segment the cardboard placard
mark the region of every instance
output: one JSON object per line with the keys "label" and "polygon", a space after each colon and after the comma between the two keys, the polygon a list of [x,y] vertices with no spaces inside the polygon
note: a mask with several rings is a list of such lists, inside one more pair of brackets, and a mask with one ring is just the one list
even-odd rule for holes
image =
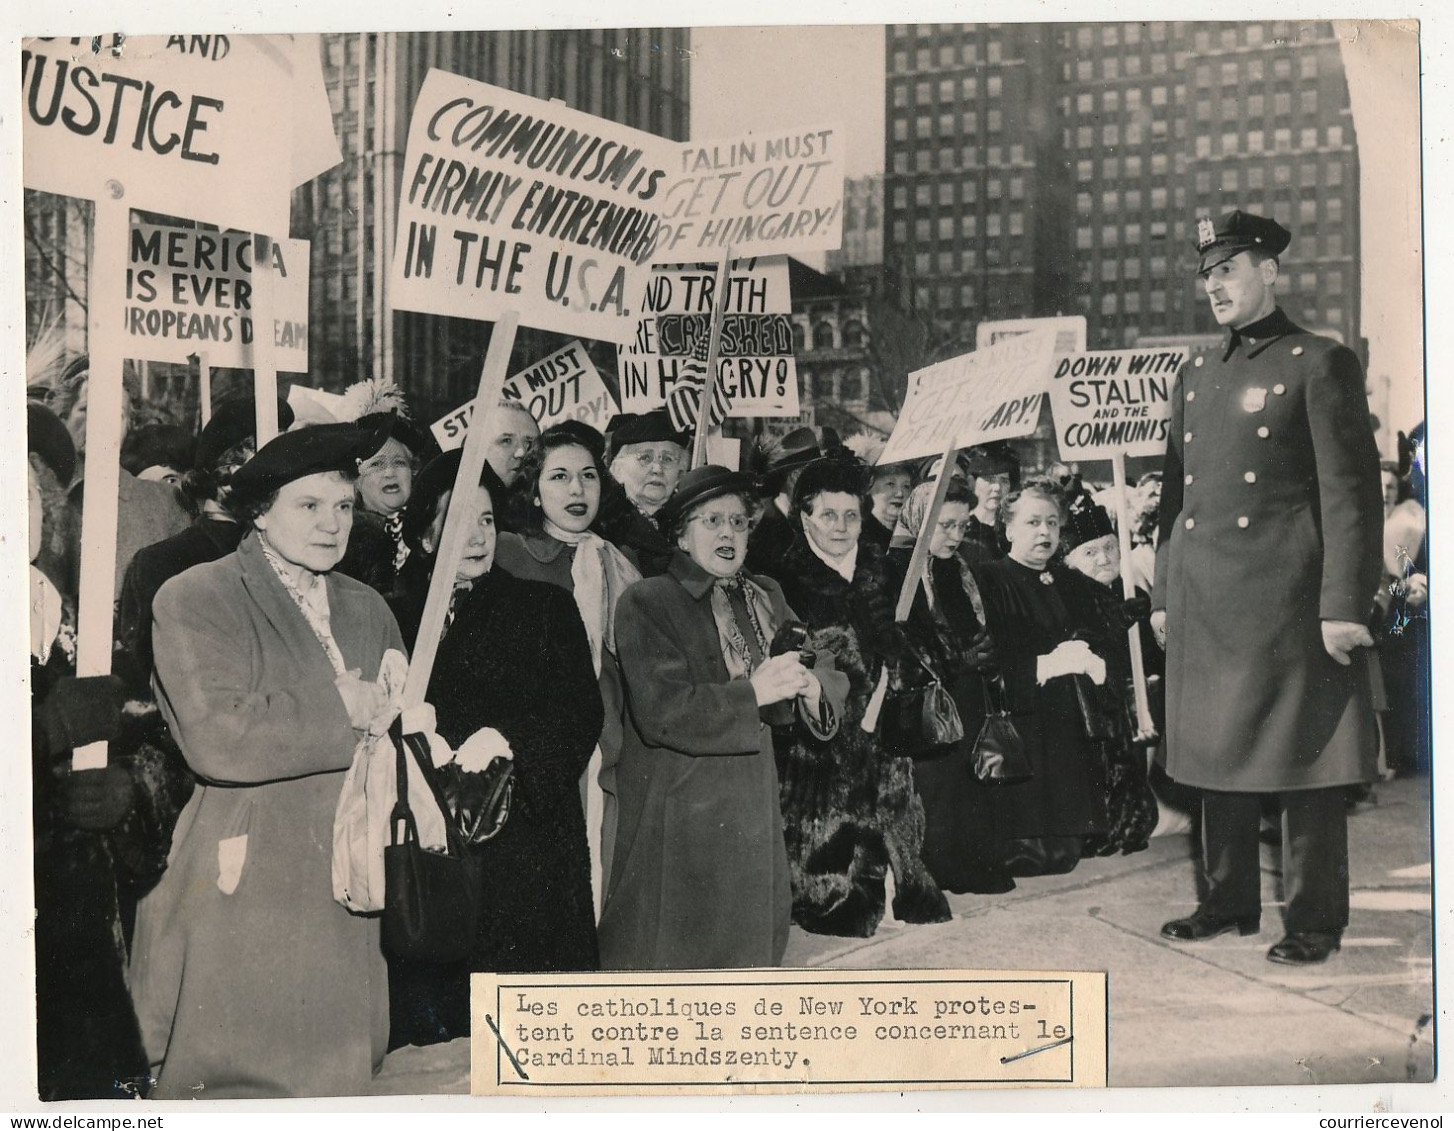
{"label": "cardboard placard", "polygon": [[981,321],[976,327],[976,349],[982,350],[1006,338],[1042,330],[1053,330],[1056,335],[1056,354],[1083,352],[1087,349],[1087,318],[1082,315],[1062,316]]}
{"label": "cardboard placard", "polygon": [[1061,458],[1067,461],[1124,457],[1156,457],[1165,451],[1171,412],[1171,392],[1175,377],[1189,356],[1186,349],[1161,348],[1085,352],[1057,358],[1048,389]]}
{"label": "cardboard placard", "polygon": [[[506,379],[502,388],[503,398],[521,402],[532,414],[542,429],[561,420],[572,419],[580,420],[601,432],[618,412],[615,401],[580,341],[573,342]],[[460,447],[464,442],[476,403],[471,401],[449,413],[430,426],[434,437],[444,452]]]}
{"label": "cardboard placard", "polygon": [[[254,366],[254,303],[253,235],[244,232],[137,223],[131,225],[123,324],[126,356],[144,360],[185,363],[189,355],[205,349],[211,366],[248,367]],[[311,248],[306,240],[272,240],[273,340],[277,369],[302,374],[308,370],[308,279]]]}
{"label": "cardboard placard", "polygon": [[[799,411],[799,394],[791,324],[791,299],[787,261],[784,257],[735,261],[729,271],[717,369],[719,383],[733,417],[795,417]],[[705,380],[710,322],[716,287],[716,269],[710,265],[659,265],[653,268],[640,305],[643,313],[632,341],[617,348],[618,378],[624,412],[644,412],[662,406],[677,382]]]}
{"label": "cardboard placard", "polygon": [[878,463],[882,465],[933,455],[994,440],[1025,436],[1034,432],[1056,352],[1056,335],[1052,330],[1039,331],[1008,337],[985,349],[965,354],[911,373],[902,410]]}
{"label": "cardboard placard", "polygon": [[729,248],[738,257],[793,254],[839,248],[842,238],[845,146],[841,127],[825,126],[751,134],[715,140],[682,143],[664,189],[662,225],[654,257],[657,262],[678,263],[719,255]]}
{"label": "cardboard placard", "polygon": [[290,190],[341,161],[323,81],[316,37],[179,35],[127,37],[121,50],[93,50],[91,38],[25,40],[22,51],[22,106],[25,186],[95,200],[115,184],[130,206],[234,228],[282,235],[289,231]]}
{"label": "cardboard placard", "polygon": [[519,311],[523,325],[618,342],[634,333],[637,308],[658,233],[662,196],[677,143],[566,107],[433,68],[426,77],[411,117],[389,291],[395,309],[493,321],[507,308]]}

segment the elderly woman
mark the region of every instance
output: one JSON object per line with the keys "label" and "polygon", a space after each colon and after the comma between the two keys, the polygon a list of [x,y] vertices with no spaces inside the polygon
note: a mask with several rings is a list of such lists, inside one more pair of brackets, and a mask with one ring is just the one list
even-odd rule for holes
{"label": "elderly woman", "polygon": [[610,476],[605,483],[597,527],[602,536],[628,553],[646,577],[664,573],[675,551],[654,518],[674,490],[688,462],[689,433],[675,429],[665,408],[642,414],[622,414],[613,420],[609,438]]}
{"label": "elderly woman", "polygon": [[1108,513],[1077,480],[1067,507],[1061,542],[1066,565],[1094,581],[1095,609],[1107,629],[1103,637],[1112,668],[1121,678],[1110,680],[1095,693],[1108,725],[1100,743],[1107,776],[1107,828],[1104,835],[1087,837],[1085,852],[1098,855],[1127,854],[1145,849],[1158,820],[1158,806],[1150,787],[1145,746],[1135,742],[1137,728],[1132,687],[1129,682],[1130,662],[1128,631],[1134,624],[1148,628],[1143,634],[1143,654],[1159,659],[1159,650],[1149,643],[1149,594],[1123,601],[1119,541]]}
{"label": "elderly woman", "polygon": [[600,926],[602,966],[609,969],[705,969],[780,965],[786,947],[791,911],[791,895],[770,723],[809,732],[821,742],[835,734],[847,683],[837,671],[806,667],[798,650],[789,647],[774,656],[774,637],[793,618],[775,582],[742,572],[747,551],[752,478],[710,465],[685,474],[662,513],[663,525],[680,549],[667,574],[642,581],[627,591],[618,608],[618,643],[635,728],[628,730],[618,774],[621,819],[608,899]]}
{"label": "elderly woman", "polygon": [[875,467],[869,489],[870,508],[863,521],[863,538],[885,553],[889,549],[893,534],[914,485],[908,465],[900,463],[881,467]]}
{"label": "elderly woman", "polygon": [[1105,772],[1100,750],[1088,733],[1096,717],[1081,710],[1082,692],[1089,700],[1108,679],[1108,661],[1113,659],[1112,631],[1100,611],[1094,581],[1054,562],[1065,517],[1063,493],[1056,482],[1034,478],[1005,500],[1005,531],[1009,546],[1008,557],[983,565],[978,572],[988,628],[997,646],[997,659],[1005,679],[1009,703],[1034,773],[1032,781],[1001,787],[1000,810],[1007,862],[1013,875],[1051,874],[1072,871],[1082,855],[1084,837],[1107,832]]}
{"label": "elderly woman", "polygon": [[[986,680],[998,677],[978,584],[958,552],[967,535],[976,499],[966,486],[950,484],[931,535],[928,559],[917,584],[905,630],[910,656],[899,665],[905,687],[920,686],[936,676],[952,696],[964,729],[964,738],[950,746],[913,750],[913,779],[926,816],[921,858],[942,889],[956,893],[1002,893],[1016,886],[1006,867],[998,835],[997,787],[979,783],[974,772],[974,745],[988,710]],[[913,551],[937,486],[931,481],[916,487],[900,517],[889,554],[889,571],[893,592],[899,591],[910,565]]]}
{"label": "elderly woman", "polygon": [[883,552],[860,539],[868,470],[852,457],[819,459],[805,466],[795,485],[792,504],[793,540],[773,572],[789,602],[811,630],[810,645],[818,654],[832,653],[850,683],[841,732],[825,747],[809,740],[779,743],[784,823],[793,879],[794,920],[814,933],[865,937],[873,934],[886,909],[886,876],[894,881],[893,915],[906,922],[942,922],[952,917],[946,899],[920,859],[925,824],[922,805],[914,789],[909,756],[884,750],[879,730],[881,704],[896,665],[903,659],[903,636],[894,621]]}
{"label": "elderly woman", "polygon": [[391,592],[408,551],[402,536],[402,513],[410,498],[417,465],[437,449],[432,436],[395,411],[381,411],[364,414],[354,422],[358,428],[382,431],[386,437],[381,448],[359,463],[354,525],[347,552],[337,567],[341,573],[364,582],[385,596]]}
{"label": "elderly woman", "polygon": [[616,826],[615,769],[623,739],[624,703],[614,629],[617,603],[625,590],[642,576],[630,559],[593,529],[600,508],[602,487],[606,479],[601,435],[578,421],[564,421],[547,429],[523,466],[517,489],[525,503],[521,532],[501,535],[498,552],[500,567],[517,577],[551,583],[572,593],[584,624],[598,677],[604,717],[598,748],[582,782],[597,910],[603,902]]}
{"label": "elderly woman", "polygon": [[391,1046],[429,1043],[469,1035],[469,975],[471,971],[532,972],[597,969],[598,957],[586,830],[578,784],[601,731],[601,704],[585,629],[571,596],[553,584],[516,578],[495,565],[496,531],[493,500],[504,497],[504,486],[487,462],[479,486],[453,500],[460,451],[437,457],[422,470],[404,517],[403,532],[411,551],[392,602],[405,638],[413,643],[425,603],[448,508],[464,508],[469,537],[456,570],[447,622],[426,696],[435,709],[437,732],[455,749],[488,741],[510,750],[515,770],[515,792],[509,818],[495,837],[470,849],[479,859],[485,911],[467,961],[432,967],[390,959]]}
{"label": "elderly woman", "polygon": [[345,550],[352,522],[357,461],[380,448],[381,438],[348,425],[322,425],[283,434],[267,444],[232,478],[230,505],[251,527],[234,554],[189,570],[161,586],[153,607],[158,701],[199,784],[178,823],[167,873],[140,907],[130,983],[161,1098],[339,1095],[362,1092],[384,1055],[388,1028],[386,975],[377,919],[352,916],[332,898],[332,847],[335,808],[358,740],[387,707],[376,678],[387,651],[403,649],[393,615],[375,591],[333,571]]}

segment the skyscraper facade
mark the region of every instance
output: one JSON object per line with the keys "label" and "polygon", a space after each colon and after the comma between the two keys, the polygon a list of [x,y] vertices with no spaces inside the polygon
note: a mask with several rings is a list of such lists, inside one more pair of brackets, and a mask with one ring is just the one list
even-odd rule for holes
{"label": "skyscraper facade", "polygon": [[1238,207],[1272,216],[1294,233],[1279,291],[1293,318],[1360,349],[1358,159],[1346,78],[1330,23],[1267,21],[1228,23],[1139,22],[1024,25],[893,25],[887,37],[885,258],[913,280],[916,307],[932,315],[940,340],[973,339],[973,325],[986,319],[1084,313],[1090,348],[1118,348],[1151,338],[1191,337],[1217,330],[1193,277],[1196,219]]}

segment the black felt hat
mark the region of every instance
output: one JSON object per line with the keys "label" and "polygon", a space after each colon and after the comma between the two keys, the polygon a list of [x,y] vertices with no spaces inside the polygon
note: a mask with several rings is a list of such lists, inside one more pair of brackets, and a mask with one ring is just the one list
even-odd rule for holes
{"label": "black felt hat", "polygon": [[685,449],[691,442],[690,433],[675,428],[666,409],[662,408],[639,414],[620,414],[613,419],[610,431],[608,459],[613,461],[623,447],[629,444],[671,442]]}
{"label": "black felt hat", "polygon": [[233,475],[230,484],[233,501],[263,499],[288,483],[309,475],[332,471],[357,472],[359,463],[376,453],[389,436],[386,427],[361,428],[355,423],[314,425],[280,434],[265,445]]}
{"label": "black felt hat", "polygon": [[846,449],[840,447],[834,456],[817,459],[805,465],[794,487],[791,503],[793,514],[800,512],[807,501],[824,492],[836,492],[862,497],[867,494],[872,482],[872,470]]}
{"label": "black felt hat", "polygon": [[[229,449],[256,435],[255,402],[251,397],[229,399],[217,406],[198,437],[193,465],[200,470],[213,470],[217,462]],[[282,397],[277,400],[277,424],[280,432],[286,432],[294,422],[294,411]]]}
{"label": "black felt hat", "polygon": [[37,402],[27,401],[27,414],[28,451],[39,455],[41,459],[54,473],[62,487],[68,486],[75,471],[77,456],[72,439],[65,426],[54,412]]}
{"label": "black felt hat", "polygon": [[[380,449],[391,438],[396,440],[409,450],[416,458],[426,460],[438,453],[439,447],[431,432],[418,427],[410,420],[395,412],[381,411],[362,415],[354,422],[358,427],[366,429],[382,429],[379,444]],[[371,452],[365,459],[371,458],[377,452]]]}
{"label": "black felt hat", "polygon": [[1006,441],[994,441],[973,447],[960,454],[960,461],[971,476],[987,478],[1000,474],[1010,475],[1012,489],[1018,486],[1021,473],[1021,461]]}
{"label": "black felt hat", "polygon": [[1067,553],[1081,545],[1116,532],[1106,508],[1097,503],[1077,477],[1068,491],[1065,512],[1067,516],[1062,527],[1060,548]]}
{"label": "black felt hat", "polygon": [[663,531],[670,532],[691,509],[714,498],[728,494],[739,494],[746,500],[753,496],[754,478],[746,473],[732,471],[722,466],[709,464],[684,473],[678,482],[677,489],[656,514],[657,524]]}
{"label": "black felt hat", "polygon": [[1203,273],[1243,251],[1259,248],[1271,256],[1279,256],[1289,246],[1292,237],[1290,232],[1272,219],[1237,210],[1223,216],[1214,222],[1210,217],[1199,218],[1197,225],[1196,249],[1200,256],[1198,272]]}
{"label": "black felt hat", "polygon": [[[438,456],[424,466],[414,480],[410,498],[402,513],[401,532],[406,542],[417,544],[436,516],[438,501],[454,488],[462,458],[463,449],[454,449]],[[507,488],[487,460],[482,467],[479,484],[488,490],[497,512],[504,505]]]}

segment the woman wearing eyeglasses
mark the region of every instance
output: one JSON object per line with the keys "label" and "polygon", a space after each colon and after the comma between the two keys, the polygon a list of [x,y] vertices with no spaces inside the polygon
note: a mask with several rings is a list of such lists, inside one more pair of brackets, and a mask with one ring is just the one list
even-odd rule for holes
{"label": "woman wearing eyeglasses", "polygon": [[[919,685],[937,675],[954,700],[965,736],[953,745],[912,752],[914,784],[923,803],[926,824],[922,854],[925,865],[944,890],[956,893],[998,893],[1013,890],[1015,883],[1006,866],[999,844],[995,787],[980,784],[974,773],[974,745],[987,712],[986,680],[996,676],[994,646],[985,625],[985,612],[978,584],[959,551],[972,530],[977,496],[957,481],[949,486],[929,542],[929,551],[904,628],[911,654],[924,662],[904,662],[899,668],[906,685]],[[889,552],[891,591],[897,594],[909,567],[915,543],[934,496],[934,480],[917,486],[901,513]]]}
{"label": "woman wearing eyeglasses", "polygon": [[599,932],[604,969],[691,969],[780,965],[787,944],[791,899],[771,726],[782,726],[826,741],[836,732],[848,681],[822,664],[810,668],[793,647],[773,656],[775,635],[793,616],[774,581],[745,573],[752,478],[711,465],[683,474],[676,492],[659,513],[663,528],[679,549],[666,574],[640,582],[626,592],[617,611],[617,641],[634,728],[628,729],[617,775],[620,816],[611,882]]}
{"label": "woman wearing eyeglasses", "polygon": [[670,497],[688,463],[689,434],[675,429],[666,410],[661,409],[643,414],[624,414],[613,420],[610,436],[610,476],[604,484],[597,528],[602,535],[632,557],[644,576],[655,576],[666,571],[675,548],[658,527],[655,517]]}
{"label": "woman wearing eyeglasses", "polygon": [[357,426],[370,429],[387,428],[387,439],[379,450],[359,463],[354,527],[347,552],[337,568],[340,572],[361,581],[385,596],[391,593],[409,551],[402,536],[402,513],[410,498],[417,463],[439,449],[431,436],[394,411],[370,412],[358,418]]}

